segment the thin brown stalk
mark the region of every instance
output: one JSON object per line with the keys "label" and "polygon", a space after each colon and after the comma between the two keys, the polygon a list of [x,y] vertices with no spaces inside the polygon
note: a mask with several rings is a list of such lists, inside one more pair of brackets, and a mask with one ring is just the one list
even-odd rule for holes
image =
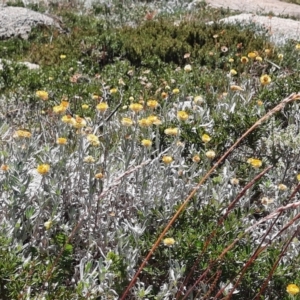
{"label": "thin brown stalk", "polygon": [[[226,213],[221,217],[219,219],[216,228],[220,227],[226,219],[231,210],[235,207],[236,203],[243,197],[247,190],[251,188],[254,184],[256,182],[267,172],[273,167],[269,166],[252,179],[242,190],[236,197],[229,205],[227,208]],[[177,294],[176,299],[176,300],[179,299],[180,295],[180,291],[182,291],[184,286],[186,286],[195,269],[199,262],[201,258],[201,257],[206,250],[212,239],[215,237],[217,231],[216,229],[212,231],[212,232],[206,241],[205,240],[204,246],[201,252],[198,256],[188,275],[186,277],[184,281],[181,285]]]}
{"label": "thin brown stalk", "polygon": [[143,269],[154,252],[161,242],[163,238],[178,217],[203,183],[207,180],[214,171],[228,156],[240,143],[240,142],[254,130],[258,127],[265,121],[269,119],[270,117],[284,108],[286,104],[290,103],[300,98],[300,93],[294,93],[287,97],[280,103],[266,114],[247,130],[225,153],[214,165],[203,177],[193,190],[184,201],[171,219],[150,250],[148,254],[138,269],[128,286],[123,293],[120,300],[124,300],[132,287],[135,283],[140,273]]}

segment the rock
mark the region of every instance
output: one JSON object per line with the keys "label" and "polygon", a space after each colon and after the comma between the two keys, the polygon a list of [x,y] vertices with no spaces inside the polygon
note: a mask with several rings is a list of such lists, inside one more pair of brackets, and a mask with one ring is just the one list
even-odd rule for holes
{"label": "rock", "polygon": [[[19,62],[17,63],[25,65],[29,70],[35,70],[40,68],[40,66],[39,65],[28,62]],[[3,70],[3,66],[2,62],[5,60],[1,59],[0,60],[0,70]],[[8,64],[12,63],[10,62],[12,61],[6,60],[4,61]]]}
{"label": "rock", "polygon": [[13,37],[20,37],[24,39],[27,39],[30,32],[33,27],[42,26],[53,26],[59,30],[59,31],[63,31],[60,23],[58,19],[41,13],[36,12],[26,8],[20,7],[0,6],[0,39],[7,39]]}

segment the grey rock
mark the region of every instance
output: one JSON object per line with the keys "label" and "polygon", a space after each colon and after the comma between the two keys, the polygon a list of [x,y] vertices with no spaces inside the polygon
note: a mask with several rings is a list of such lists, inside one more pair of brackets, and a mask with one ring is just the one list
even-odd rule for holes
{"label": "grey rock", "polygon": [[[40,66],[39,65],[28,62],[19,62],[17,63],[25,65],[29,70],[35,70],[40,68]],[[0,70],[3,70],[3,63],[2,63],[4,60],[2,59],[0,59]],[[9,64],[12,62],[8,60],[5,60],[5,64],[6,63]]]}
{"label": "grey rock", "polygon": [[61,25],[58,19],[41,13],[36,12],[26,8],[20,7],[0,6],[0,39],[7,39],[13,37],[20,37],[24,39],[27,39],[31,29],[37,26],[53,26],[59,30],[62,31]]}

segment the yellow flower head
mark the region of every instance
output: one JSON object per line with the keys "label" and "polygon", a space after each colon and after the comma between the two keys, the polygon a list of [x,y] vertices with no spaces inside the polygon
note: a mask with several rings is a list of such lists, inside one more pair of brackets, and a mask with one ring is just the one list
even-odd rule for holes
{"label": "yellow flower head", "polygon": [[278,188],[280,191],[284,191],[287,190],[287,186],[284,184],[280,184],[279,183]]}
{"label": "yellow flower head", "polygon": [[237,71],[235,69],[231,69],[230,72],[230,74],[234,76],[235,75],[237,75]]}
{"label": "yellow flower head", "polygon": [[255,60],[261,62],[262,61],[262,57],[258,56],[254,59],[257,59]]}
{"label": "yellow flower head", "polygon": [[78,116],[77,115],[75,119],[74,120],[76,121],[71,123],[75,128],[79,129],[85,127],[87,123],[86,122],[84,119]]}
{"label": "yellow flower head", "polygon": [[234,60],[233,58],[229,58],[228,60],[231,64],[232,62],[233,64]]}
{"label": "yellow flower head", "polygon": [[244,64],[248,63],[249,59],[245,56],[242,56],[241,58],[241,62]]}
{"label": "yellow flower head", "polygon": [[261,100],[257,100],[256,102],[258,106],[262,106],[263,105],[263,101]]}
{"label": "yellow flower head", "polygon": [[286,290],[289,294],[293,296],[299,293],[299,291],[300,291],[298,286],[295,284],[289,284],[286,289]]}
{"label": "yellow flower head", "polygon": [[210,150],[205,153],[206,157],[210,159],[214,159],[216,155],[215,151],[211,150]]}
{"label": "yellow flower head", "polygon": [[199,95],[200,96],[195,96],[194,98],[194,102],[196,105],[200,105],[200,104],[204,103],[204,101],[203,97]]}
{"label": "yellow flower head", "polygon": [[139,103],[132,103],[131,105],[130,103],[129,109],[136,113],[140,112],[143,108],[143,105]]}
{"label": "yellow flower head", "polygon": [[230,88],[232,91],[243,91],[243,88],[237,85],[231,85]]}
{"label": "yellow flower head", "polygon": [[99,139],[96,135],[92,134],[88,134],[87,137],[87,139],[91,145],[96,146],[100,145]]}
{"label": "yellow flower head", "polygon": [[138,122],[139,126],[144,127],[148,127],[152,125],[151,121],[147,118],[145,118],[138,120]]}
{"label": "yellow flower head", "polygon": [[298,175],[296,177],[299,182],[300,182],[300,174],[296,174]]}
{"label": "yellow flower head", "polygon": [[82,104],[81,108],[82,106],[82,110],[83,108],[85,110],[89,108],[89,105],[85,104]]}
{"label": "yellow flower head", "polygon": [[237,178],[231,178],[230,181],[231,184],[234,185],[238,185],[239,183],[239,179]]}
{"label": "yellow flower head", "polygon": [[39,90],[36,92],[36,96],[41,99],[45,101],[48,100],[49,97],[47,92],[42,90]]}
{"label": "yellow flower head", "polygon": [[158,104],[159,103],[155,100],[150,100],[148,101],[147,102],[147,106],[152,109],[153,109],[157,108]]}
{"label": "yellow flower head", "polygon": [[67,108],[68,107],[61,104],[57,106],[54,106],[53,108],[53,112],[57,114],[64,113],[66,112]]}
{"label": "yellow flower head", "polygon": [[29,138],[31,137],[31,133],[29,131],[23,130],[18,130],[14,133],[13,137],[18,138]]}
{"label": "yellow flower head", "polygon": [[247,160],[247,164],[248,163],[252,165],[252,167],[257,168],[261,167],[262,165],[262,161],[258,159],[254,158],[250,158]]}
{"label": "yellow flower head", "polygon": [[128,118],[122,118],[121,123],[123,126],[129,127],[133,125],[133,123],[132,119]]}
{"label": "yellow flower head", "polygon": [[97,110],[103,113],[104,112],[108,109],[109,106],[108,105],[106,102],[103,102],[99,103],[96,107]]}
{"label": "yellow flower head", "polygon": [[152,141],[147,139],[143,139],[141,142],[142,146],[147,147],[151,147],[152,145]]}
{"label": "yellow flower head", "polygon": [[265,52],[268,56],[271,52],[271,49],[265,49]]}
{"label": "yellow flower head", "polygon": [[297,49],[295,50],[300,50],[300,44],[298,44],[300,43],[296,44],[295,48]]}
{"label": "yellow flower head", "polygon": [[148,120],[151,124],[156,125],[161,125],[162,122],[161,121],[157,116],[151,115],[147,117]]}
{"label": "yellow flower head", "polygon": [[208,143],[211,139],[211,137],[207,134],[203,134],[201,138],[204,143]]}
{"label": "yellow flower head", "polygon": [[92,156],[88,155],[90,156],[86,156],[83,160],[84,162],[89,163],[94,163],[95,161],[95,160]]}
{"label": "yellow flower head", "polygon": [[1,164],[0,170],[6,172],[9,170],[9,166],[4,164],[2,166]]}
{"label": "yellow flower head", "polygon": [[193,156],[192,161],[196,163],[198,163],[200,160],[200,156],[197,154]]}
{"label": "yellow flower head", "polygon": [[103,173],[100,172],[100,173],[95,174],[95,178],[98,179],[102,179],[104,177]]}
{"label": "yellow flower head", "polygon": [[250,52],[249,54],[248,52],[248,56],[247,54],[248,58],[252,58],[252,59],[256,57],[258,55],[254,52]]}
{"label": "yellow flower head", "polygon": [[269,197],[264,197],[260,200],[263,205],[267,206],[272,203],[274,203],[274,199],[268,198]]}
{"label": "yellow flower head", "polygon": [[265,74],[260,77],[260,81],[262,85],[267,85],[271,83],[271,77],[269,75]]}
{"label": "yellow flower head", "polygon": [[177,94],[181,91],[177,88],[176,88],[175,89],[174,88],[172,92],[174,93],[172,94]]}
{"label": "yellow flower head", "polygon": [[60,145],[66,145],[67,143],[67,139],[62,137],[58,137],[60,138],[57,138],[56,143]]}
{"label": "yellow flower head", "polygon": [[178,110],[177,115],[178,120],[183,121],[184,121],[188,120],[189,116],[185,111],[179,111]]}
{"label": "yellow flower head", "polygon": [[110,90],[110,94],[114,94],[117,93],[118,89],[117,88],[113,88],[111,89]]}
{"label": "yellow flower head", "polygon": [[178,128],[174,127],[176,128],[168,128],[164,130],[164,132],[166,135],[177,136],[179,132]]}
{"label": "yellow flower head", "polygon": [[185,65],[184,70],[186,72],[191,72],[192,71],[192,67],[189,63],[188,65]]}
{"label": "yellow flower head", "polygon": [[174,245],[175,243],[175,242],[174,238],[165,238],[163,241],[164,245],[169,247]]}
{"label": "yellow flower head", "polygon": [[53,221],[51,220],[47,221],[44,223],[44,225],[45,229],[48,230],[52,227],[53,223]]}
{"label": "yellow flower head", "polygon": [[62,122],[69,124],[73,124],[75,123],[75,119],[70,115],[67,115],[63,116],[61,120],[62,120]]}
{"label": "yellow flower head", "polygon": [[284,56],[282,55],[284,54],[278,54],[278,59],[281,60],[282,60]]}
{"label": "yellow flower head", "polygon": [[62,54],[60,55],[60,59],[65,59],[66,57],[66,55]]}
{"label": "yellow flower head", "polygon": [[37,170],[38,173],[42,175],[47,175],[45,174],[49,173],[50,169],[50,165],[48,164],[42,164],[38,166],[36,170]]}
{"label": "yellow flower head", "polygon": [[164,92],[162,92],[161,95],[162,98],[165,99],[168,97],[168,93]]}
{"label": "yellow flower head", "polygon": [[164,156],[163,155],[162,160],[165,164],[169,164],[172,163],[173,159],[172,156]]}

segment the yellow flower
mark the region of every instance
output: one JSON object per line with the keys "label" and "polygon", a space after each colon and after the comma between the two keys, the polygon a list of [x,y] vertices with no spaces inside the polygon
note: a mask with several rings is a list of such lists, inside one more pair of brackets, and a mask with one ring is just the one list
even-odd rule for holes
{"label": "yellow flower", "polygon": [[300,182],[300,174],[296,174],[298,175],[296,177],[299,182]]}
{"label": "yellow flower", "polygon": [[273,200],[275,199],[267,198],[269,197],[264,197],[260,200],[263,205],[267,206],[275,201]]}
{"label": "yellow flower", "polygon": [[263,101],[259,100],[256,101],[256,102],[258,106],[262,106],[263,105]]}
{"label": "yellow flower", "polygon": [[52,227],[53,223],[53,221],[51,220],[47,221],[44,223],[44,225],[45,229],[48,230]]}
{"label": "yellow flower", "polygon": [[295,50],[300,50],[300,44],[298,44],[300,43],[296,44],[295,48],[297,49]]}
{"label": "yellow flower", "polygon": [[147,139],[143,139],[141,142],[141,144],[145,147],[151,147],[152,145],[152,141]]}
{"label": "yellow flower", "polygon": [[169,164],[172,163],[173,159],[172,156],[164,156],[163,155],[162,160],[165,164]]}
{"label": "yellow flower", "polygon": [[295,284],[289,284],[286,289],[286,290],[289,294],[294,296],[294,295],[298,294],[300,290],[299,291],[299,287]]}
{"label": "yellow flower", "polygon": [[278,59],[281,60],[282,60],[284,56],[282,55],[284,54],[278,54]]}
{"label": "yellow flower", "polygon": [[178,111],[177,114],[177,118],[181,121],[186,121],[189,117],[189,115],[184,111]]}
{"label": "yellow flower", "polygon": [[204,100],[202,96],[195,96],[194,99],[194,103],[198,105],[202,104],[203,102],[204,104]]}
{"label": "yellow flower", "polygon": [[42,164],[37,167],[37,172],[42,175],[46,175],[50,170],[50,165],[48,164]]}
{"label": "yellow flower", "polygon": [[239,179],[237,178],[231,178],[230,181],[231,184],[234,185],[238,185],[239,183]]}
{"label": "yellow flower", "polygon": [[91,145],[96,146],[100,145],[99,139],[96,135],[92,134],[88,134],[87,137],[87,139]]}
{"label": "yellow flower", "polygon": [[230,72],[230,74],[234,76],[235,74],[236,76],[237,72],[235,69],[231,69]]}
{"label": "yellow flower", "polygon": [[262,165],[262,161],[258,159],[254,158],[250,158],[247,160],[247,164],[248,163],[252,165],[252,167],[257,168],[261,167]]}
{"label": "yellow flower", "polygon": [[243,88],[237,85],[231,85],[230,88],[232,91],[243,91]]}
{"label": "yellow flower", "polygon": [[129,98],[130,102],[133,102],[134,101],[134,97],[130,96]]}
{"label": "yellow flower", "polygon": [[269,49],[265,49],[265,52],[267,55],[271,53],[271,50]]}
{"label": "yellow flower", "polygon": [[132,103],[131,105],[130,103],[129,109],[135,112],[136,113],[140,112],[143,108],[143,105],[138,103]]}
{"label": "yellow flower", "polygon": [[60,55],[60,59],[65,59],[66,57],[66,55],[62,54]]}
{"label": "yellow flower", "polygon": [[31,133],[29,131],[23,130],[18,130],[14,133],[13,137],[18,138],[29,138],[31,137]]}
{"label": "yellow flower", "polygon": [[247,57],[248,55],[248,58],[254,58],[258,55],[254,52],[249,52],[251,53],[248,53]]}
{"label": "yellow flower", "polygon": [[150,100],[148,101],[147,102],[147,106],[152,109],[153,109],[157,108],[158,104],[159,103],[155,100]]}
{"label": "yellow flower", "polygon": [[111,89],[110,90],[110,94],[114,94],[117,93],[118,89],[117,88],[113,88]]}
{"label": "yellow flower", "polygon": [[71,123],[74,127],[78,129],[82,128],[86,126],[86,121],[82,118],[78,116],[75,116],[77,117],[73,120],[76,121]]}
{"label": "yellow flower", "polygon": [[184,70],[186,72],[191,72],[192,71],[192,67],[189,63],[188,65],[185,65]]}
{"label": "yellow flower", "polygon": [[262,61],[262,57],[258,56],[255,58],[256,60],[261,62]]}
{"label": "yellow flower", "polygon": [[93,94],[92,97],[93,100],[98,100],[102,98],[98,95],[96,94]]}
{"label": "yellow flower", "polygon": [[89,163],[94,163],[95,161],[95,160],[92,156],[88,155],[90,156],[86,156],[83,160],[84,162]]}
{"label": "yellow flower", "polygon": [[99,103],[96,107],[96,109],[103,113],[104,112],[108,109],[109,106],[108,105],[106,102],[103,102]]}
{"label": "yellow flower", "polygon": [[67,139],[65,138],[59,137],[58,139],[57,137],[56,143],[60,145],[66,145],[67,143]]}
{"label": "yellow flower", "polygon": [[57,114],[64,113],[66,112],[67,108],[68,107],[66,107],[61,104],[57,106],[54,106],[53,108],[53,112]]}
{"label": "yellow flower", "polygon": [[216,155],[215,151],[211,150],[210,150],[205,153],[207,158],[212,159],[214,159]]}
{"label": "yellow flower", "polygon": [[151,115],[147,117],[148,121],[152,124],[157,125],[161,125],[162,122],[161,121],[157,116]]}
{"label": "yellow flower", "polygon": [[203,134],[201,138],[204,143],[208,143],[211,139],[212,138],[208,135],[207,134]]}
{"label": "yellow flower", "polygon": [[279,190],[283,191],[287,190],[287,186],[284,184],[279,184],[278,187]]}
{"label": "yellow flower", "polygon": [[151,121],[147,118],[145,118],[138,120],[138,122],[139,126],[144,127],[148,127],[152,125]]}
{"label": "yellow flower", "polygon": [[9,166],[4,164],[3,165],[2,164],[0,168],[1,170],[2,171],[7,172],[9,170]]}
{"label": "yellow flower", "polygon": [[62,122],[69,124],[73,124],[75,123],[75,119],[70,115],[67,115],[63,116],[61,120],[62,120]]}
{"label": "yellow flower", "polygon": [[174,245],[175,244],[175,240],[172,238],[165,238],[163,241],[164,245],[169,247]]}
{"label": "yellow flower", "polygon": [[121,123],[123,126],[129,127],[133,125],[133,123],[132,119],[128,118],[124,117],[126,118],[122,118]]}
{"label": "yellow flower", "polygon": [[229,58],[228,60],[231,64],[232,62],[233,64],[234,60],[233,58]]}
{"label": "yellow flower", "polygon": [[39,90],[36,92],[36,96],[41,99],[45,101],[48,100],[49,97],[47,92],[42,90]]}
{"label": "yellow flower", "polygon": [[200,156],[197,154],[193,156],[192,161],[196,163],[198,163],[200,160]]}
{"label": "yellow flower", "polygon": [[268,75],[265,74],[260,77],[260,81],[262,85],[267,85],[271,83],[271,77]]}
{"label": "yellow flower", "polygon": [[181,91],[177,88],[176,88],[175,89],[174,88],[172,92],[174,93],[172,94],[177,94]]}
{"label": "yellow flower", "polygon": [[164,133],[167,135],[175,136],[178,135],[179,131],[178,132],[178,128],[168,128],[164,130]]}
{"label": "yellow flower", "polygon": [[161,95],[162,98],[165,99],[168,97],[168,93],[164,92],[162,92]]}
{"label": "yellow flower", "polygon": [[245,56],[242,56],[241,58],[241,62],[244,64],[248,63],[249,59]]}
{"label": "yellow flower", "polygon": [[95,178],[97,179],[101,179],[105,176],[101,173],[97,173],[96,175],[95,173]]}
{"label": "yellow flower", "polygon": [[82,107],[82,109],[86,110],[87,108],[88,110],[89,106],[90,105],[84,104],[80,107]]}

